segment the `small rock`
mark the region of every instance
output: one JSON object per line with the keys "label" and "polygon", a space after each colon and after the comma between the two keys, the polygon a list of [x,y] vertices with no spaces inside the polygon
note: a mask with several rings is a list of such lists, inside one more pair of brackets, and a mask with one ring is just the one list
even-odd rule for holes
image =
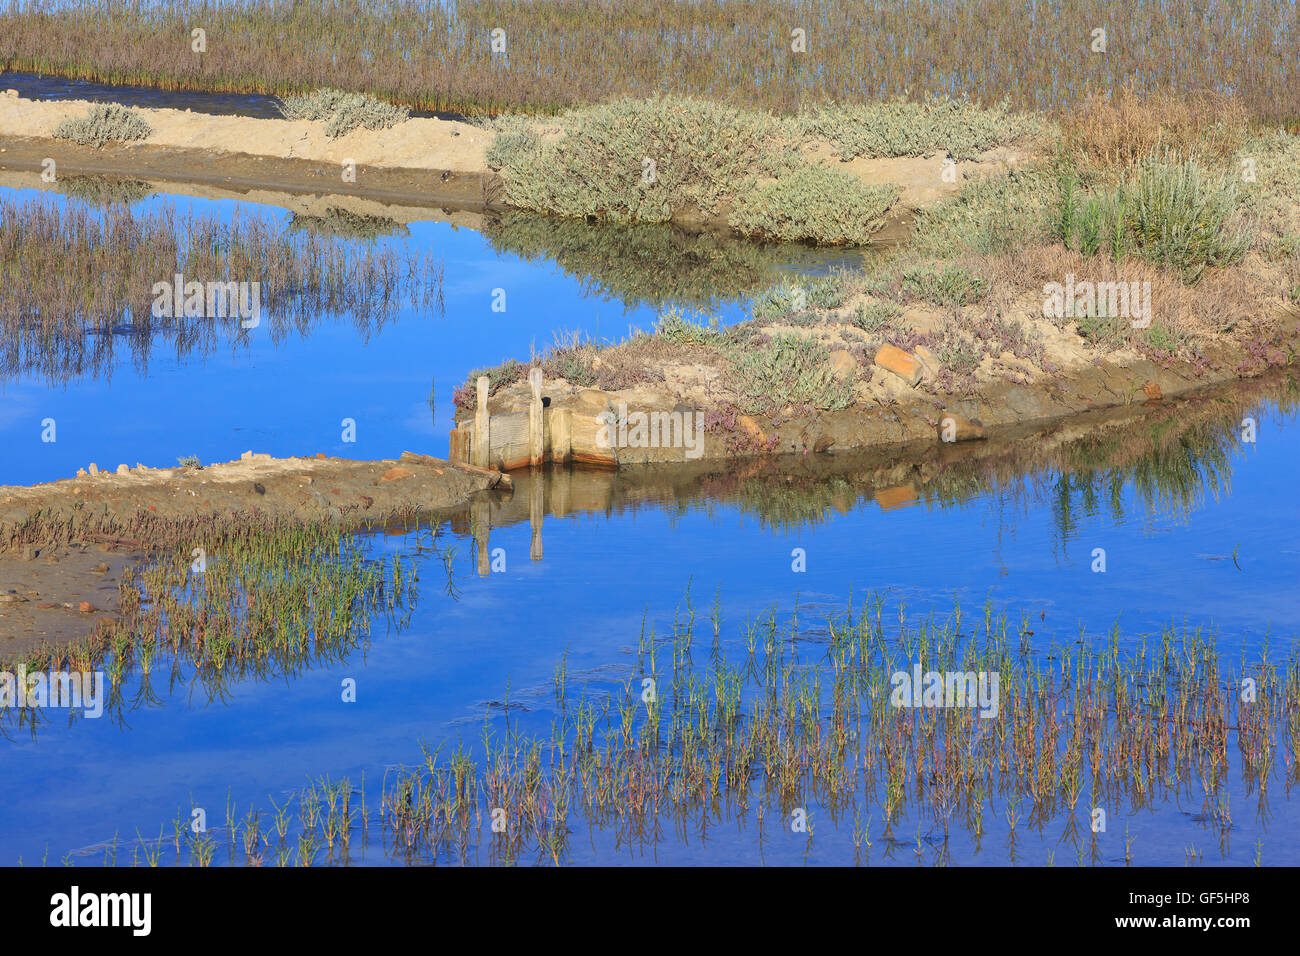
{"label": "small rock", "polygon": [[6,89],[5,94],[6,96],[19,97],[19,91],[15,89],[9,88],[11,89]]}
{"label": "small rock", "polygon": [[910,386],[914,387],[921,381],[924,371],[923,363],[914,356],[892,345],[884,345],[879,350],[874,359],[875,364],[899,376]]}
{"label": "small rock", "polygon": [[99,470],[97,464],[92,462],[88,466],[88,471],[91,476],[98,476]]}
{"label": "small rock", "polygon": [[116,473],[119,475],[128,475],[130,470],[128,466],[124,463],[122,463],[117,466]]}
{"label": "small rock", "polygon": [[816,440],[813,449],[815,453],[823,453],[829,450],[836,442],[832,437],[823,435]]}
{"label": "small rock", "polygon": [[99,564],[92,568],[90,573],[103,574],[108,573],[109,567],[106,562],[100,562]]}
{"label": "small rock", "polygon": [[26,603],[28,599],[12,591],[0,593],[0,605],[9,605],[22,603]]}
{"label": "small rock", "polygon": [[415,474],[412,470],[396,466],[387,470],[382,477],[380,481],[387,482],[404,478]]}
{"label": "small rock", "polygon": [[318,459],[326,459],[327,456],[323,453],[316,453],[315,457]]}
{"label": "small rock", "polygon": [[829,361],[832,372],[839,378],[848,378],[852,377],[856,369],[857,364],[850,352],[844,349],[838,349],[830,352]]}
{"label": "small rock", "polygon": [[363,495],[359,497],[363,503],[365,508],[368,509],[373,505],[374,499],[368,496]]}
{"label": "small rock", "polygon": [[88,472],[84,469],[78,469],[76,476],[80,478],[88,476]]}
{"label": "small rock", "polygon": [[1158,402],[1162,400],[1162,392],[1159,384],[1153,381],[1148,381],[1143,386],[1143,391],[1149,401]]}
{"label": "small rock", "polygon": [[78,603],[78,608],[81,613],[93,613],[99,610],[94,605],[87,601],[82,601]]}
{"label": "small rock", "polygon": [[265,495],[266,491],[265,487],[260,483],[255,482],[253,485],[253,488],[256,493],[260,495]]}
{"label": "small rock", "polygon": [[250,450],[247,450],[241,454],[241,460],[251,460],[254,453]]}

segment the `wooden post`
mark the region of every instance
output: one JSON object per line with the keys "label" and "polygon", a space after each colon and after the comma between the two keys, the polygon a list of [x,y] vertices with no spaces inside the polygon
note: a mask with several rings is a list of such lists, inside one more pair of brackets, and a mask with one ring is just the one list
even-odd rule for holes
{"label": "wooden post", "polygon": [[566,462],[570,459],[572,444],[572,409],[551,408],[550,451],[552,465],[558,465]]}
{"label": "wooden post", "polygon": [[490,553],[489,548],[490,512],[488,503],[484,501],[477,501],[471,504],[471,511],[473,531],[477,554],[477,571],[480,576],[488,576],[490,572]]}
{"label": "wooden post", "polygon": [[477,381],[477,408],[474,427],[473,442],[473,459],[471,463],[479,467],[489,467],[489,416],[487,408],[489,381],[488,376],[480,376]]}
{"label": "wooden post", "polygon": [[542,530],[544,510],[544,478],[540,472],[533,472],[530,476],[530,522],[532,533],[530,556],[532,561],[539,561],[543,560]]}
{"label": "wooden post", "polygon": [[532,394],[529,411],[529,431],[530,465],[534,468],[541,467],[544,457],[544,424],[542,394],[542,371],[540,367],[535,367],[530,370],[529,379]]}

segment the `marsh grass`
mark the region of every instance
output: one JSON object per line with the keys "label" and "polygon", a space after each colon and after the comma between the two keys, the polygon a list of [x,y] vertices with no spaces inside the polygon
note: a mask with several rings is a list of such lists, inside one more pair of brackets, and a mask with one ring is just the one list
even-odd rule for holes
{"label": "marsh grass", "polygon": [[[232,863],[341,864],[374,850],[397,863],[469,862],[559,864],[599,856],[595,846],[667,852],[693,843],[707,848],[710,831],[725,828],[732,851],[739,836],[754,856],[803,852],[798,845],[774,840],[796,806],[838,835],[842,862],[894,861],[949,863],[955,847],[1016,862],[1025,854],[1021,839],[1055,836],[1080,864],[1105,862],[1101,841],[1089,825],[1091,807],[1108,807],[1113,820],[1158,811],[1170,802],[1200,810],[1205,836],[1226,856],[1234,824],[1228,796],[1244,787],[1264,828],[1272,789],[1300,783],[1293,755],[1300,743],[1300,666],[1295,655],[1279,663],[1264,650],[1226,666],[1209,634],[1171,628],[1149,637],[1056,633],[1028,642],[1040,622],[997,613],[990,602],[970,613],[958,604],[945,617],[909,615],[881,594],[872,593],[825,619],[812,646],[799,610],[779,617],[775,608],[733,631],[716,604],[704,620],[687,597],[664,634],[644,628],[630,677],[602,688],[579,687],[557,666],[551,732],[524,731],[505,705],[504,725],[486,722],[479,742],[453,738],[422,746],[417,766],[387,772],[376,794],[329,777],[311,781],[276,813],[287,819],[272,833],[253,830],[256,814],[232,818],[226,838]],[[898,707],[893,699],[894,675],[918,666],[924,671],[997,674],[998,715],[988,720],[969,707]],[[1256,700],[1242,701],[1241,679],[1256,682]],[[643,702],[642,676],[655,678],[656,695]],[[493,810],[504,810],[505,830],[492,832]],[[594,839],[570,843],[571,834],[586,829]],[[989,832],[998,832],[1001,844],[983,845]],[[176,862],[189,852],[177,838]]]}
{"label": "marsh grass", "polygon": [[[369,558],[364,538],[335,522],[276,519],[247,515],[207,518],[160,519],[144,513],[127,522],[83,515],[66,516],[38,513],[6,531],[5,550],[36,543],[43,549],[95,539],[129,544],[148,553],[143,563],[124,570],[118,585],[118,617],[100,622],[88,639],[66,646],[42,646],[29,651],[21,662],[30,670],[104,670],[108,681],[108,712],[119,718],[125,708],[155,699],[151,681],[162,672],[171,687],[187,683],[200,688],[209,700],[224,697],[233,682],[246,679],[266,680],[296,677],[308,668],[342,660],[367,644],[373,619],[385,619],[392,628],[404,628],[416,598],[418,574],[414,557]],[[24,729],[34,735],[45,716],[39,711],[22,710],[0,733]],[[436,534],[407,519],[421,551],[436,550]],[[131,700],[124,697],[131,676],[138,685]],[[202,549],[205,563],[196,567],[196,549]]]}
{"label": "marsh grass", "polygon": [[[1300,54],[1300,37],[1290,0],[1209,0],[1192,15],[1161,0],[1136,0],[1119,9],[1103,0],[1073,0],[1027,7],[1017,0],[937,4],[921,0],[872,5],[849,0],[818,0],[799,6],[797,20],[811,40],[806,54],[791,53],[791,8],[782,0],[713,0],[665,5],[655,0],[467,0],[451,5],[424,0],[397,0],[377,6],[356,0],[252,0],[242,3],[139,4],[123,0],[76,6],[46,0],[11,0],[0,18],[0,66],[104,81],[183,89],[291,94],[329,87],[361,91],[387,101],[430,110],[553,112],[572,105],[660,93],[717,98],[792,114],[801,106],[826,102],[867,103],[929,92],[1025,110],[1050,111],[1080,105],[1090,93],[1134,83],[1140,92],[1165,89],[1179,94],[1220,88],[1226,77],[1250,114],[1279,122],[1300,118],[1300,96],[1292,79]],[[179,40],[199,21],[216,41],[200,56]],[[1089,51],[1090,35],[1080,24],[1107,24],[1107,53]],[[507,32],[507,53],[492,53],[488,34],[498,26]],[[983,37],[990,55],[971,58],[971,37]]]}

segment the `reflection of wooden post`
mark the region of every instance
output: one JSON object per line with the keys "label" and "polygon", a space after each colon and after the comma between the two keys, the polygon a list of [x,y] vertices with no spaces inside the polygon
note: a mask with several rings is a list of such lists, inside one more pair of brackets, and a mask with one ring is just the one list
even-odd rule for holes
{"label": "reflection of wooden post", "polygon": [[542,465],[544,453],[544,427],[542,393],[542,371],[540,367],[535,367],[530,370],[529,379],[532,395],[529,410],[529,435],[530,465],[535,468]]}
{"label": "reflection of wooden post", "polygon": [[543,479],[541,474],[534,472],[530,478],[530,521],[532,532],[532,538],[530,552],[531,561],[539,561],[543,560],[542,530],[544,509],[543,496]]}
{"label": "reflection of wooden post", "polygon": [[571,472],[566,468],[559,468],[553,467],[548,474],[549,488],[549,493],[548,497],[551,514],[558,518],[566,517],[571,511],[570,500]]}
{"label": "reflection of wooden post", "polygon": [[488,502],[472,502],[471,511],[474,537],[476,545],[477,557],[477,571],[480,576],[488,576],[491,569],[489,547],[490,514]]}
{"label": "reflection of wooden post", "polygon": [[477,381],[477,410],[475,420],[473,440],[473,464],[479,467],[488,467],[489,447],[489,416],[487,408],[489,381],[488,376],[480,376]]}

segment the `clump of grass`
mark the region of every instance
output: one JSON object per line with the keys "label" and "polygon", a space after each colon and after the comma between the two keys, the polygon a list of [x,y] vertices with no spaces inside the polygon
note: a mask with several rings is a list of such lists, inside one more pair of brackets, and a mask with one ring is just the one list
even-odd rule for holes
{"label": "clump of grass", "polygon": [[829,310],[837,308],[843,304],[846,295],[847,273],[835,272],[829,275],[802,277],[798,279],[786,278],[779,283],[764,290],[753,298],[751,305],[751,313],[755,319],[766,321],[792,317],[811,309]]}
{"label": "clump of grass", "polygon": [[325,133],[332,138],[343,136],[359,128],[379,130],[396,126],[409,118],[410,112],[408,107],[390,104],[363,93],[349,92],[331,88],[322,88],[308,94],[284,96],[281,101],[281,112],[287,119],[301,119],[326,122]]}
{"label": "clump of grass", "polygon": [[200,469],[203,467],[198,455],[187,455],[189,456],[178,457],[177,462],[179,467]]}
{"label": "clump of grass", "polygon": [[917,300],[947,307],[958,307],[974,303],[984,298],[990,289],[990,280],[958,265],[935,266],[929,265],[906,266],[893,274],[874,279],[867,284],[868,292],[904,304]]}
{"label": "clump of grass", "polygon": [[812,241],[822,245],[865,244],[884,224],[884,216],[899,198],[899,188],[892,184],[868,185],[849,173],[809,164],[781,174],[773,181],[743,192],[736,199],[728,221],[732,228],[747,235],[784,241]]}
{"label": "clump of grass", "polygon": [[69,139],[81,145],[101,147],[111,142],[127,143],[145,139],[154,131],[136,110],[116,104],[95,104],[85,116],[62,121],[54,131],[55,138]]}
{"label": "clump of grass", "polygon": [[1054,228],[1058,240],[1088,257],[1104,252],[1117,262],[1129,255],[1173,271],[1188,285],[1198,282],[1206,268],[1240,262],[1252,243],[1252,232],[1243,220],[1237,179],[1225,173],[1210,173],[1193,160],[1149,159],[1141,164],[1135,177],[1127,177],[1115,187],[1099,187],[1090,193],[1079,192],[1077,179],[1069,172],[1062,174]]}
{"label": "clump of grass", "polygon": [[489,397],[503,388],[522,380],[526,377],[529,365],[509,359],[492,368],[482,368],[471,370],[465,383],[453,391],[453,402],[458,409],[475,409],[477,404],[477,382],[480,377],[487,376],[489,380]]}
{"label": "clump of grass", "polygon": [[870,335],[875,336],[888,330],[896,329],[902,310],[897,304],[887,301],[873,300],[859,305],[852,319],[852,324]]}
{"label": "clump of grass", "polygon": [[683,316],[680,310],[667,310],[659,316],[654,329],[654,334],[676,344],[685,345],[707,345],[719,341],[720,333],[715,326],[705,326],[691,321]]}
{"label": "clump of grass", "polygon": [[992,147],[1010,142],[1040,127],[1042,122],[1032,116],[1012,113],[1005,102],[985,109],[969,100],[939,95],[916,101],[901,98],[856,105],[816,105],[801,112],[796,119],[796,126],[805,137],[827,141],[835,147],[842,162],[859,157],[916,157],[942,152],[959,161],[974,159]]}
{"label": "clump of grass", "polygon": [[735,390],[741,397],[739,404],[741,411],[771,413],[790,405],[802,405],[824,410],[836,410],[848,407],[854,398],[852,386],[834,375],[829,365],[829,352],[825,346],[803,335],[787,334],[777,336],[757,348],[737,348],[730,352],[730,379]]}
{"label": "clump of grass", "polygon": [[1006,175],[979,178],[965,184],[958,195],[918,211],[909,245],[916,254],[947,257],[971,253],[985,255],[999,254],[1014,249],[1048,240],[1048,221],[1055,197],[1052,178],[1041,166],[1011,169]]}

